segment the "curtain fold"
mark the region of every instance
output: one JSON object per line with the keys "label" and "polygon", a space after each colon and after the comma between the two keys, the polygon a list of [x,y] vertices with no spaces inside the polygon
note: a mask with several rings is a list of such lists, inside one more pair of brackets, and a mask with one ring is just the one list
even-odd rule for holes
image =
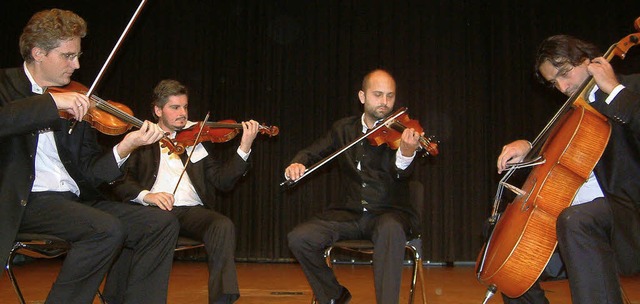
{"label": "curtain fold", "polygon": [[[280,128],[280,134],[274,137],[258,135],[251,152],[253,167],[232,192],[218,194],[217,209],[230,217],[238,227],[237,258],[250,261],[292,261],[285,236],[294,227],[340,196],[340,182],[331,163],[288,191],[280,188],[284,169],[295,153],[323,134],[336,119],[363,111],[357,97],[363,75],[374,68],[385,68],[395,76],[398,89],[397,106],[408,106],[410,118],[418,120],[428,135],[436,135],[440,141],[440,156],[420,159],[414,178],[424,183],[426,204],[423,214],[425,261],[474,261],[482,245],[482,224],[489,214],[497,180],[495,160],[503,144],[519,138],[533,139],[565,98],[535,83],[532,74],[535,48],[542,39],[553,34],[568,33],[594,42],[603,49],[633,31],[635,1],[615,1],[603,7],[574,7],[570,12],[559,10],[564,5],[544,5],[534,1],[389,1],[323,0],[203,1],[154,0],[148,3],[97,88],[96,95],[129,105],[139,119],[151,119],[150,95],[154,86],[161,79],[174,78],[190,87],[190,120],[201,120],[209,110],[212,120],[233,119],[239,121],[251,119]],[[90,86],[137,5],[136,1],[114,0],[99,6],[92,1],[9,1],[0,3],[1,37],[0,66],[19,66],[18,35],[30,16],[38,10],[54,7],[74,10],[88,21],[89,33],[83,44],[84,55],[74,79]],[[216,147],[216,154],[223,159],[235,153],[239,137]],[[629,71],[640,71],[638,60],[629,55],[629,62],[613,62]],[[101,141],[107,146],[121,139],[101,136]]]}

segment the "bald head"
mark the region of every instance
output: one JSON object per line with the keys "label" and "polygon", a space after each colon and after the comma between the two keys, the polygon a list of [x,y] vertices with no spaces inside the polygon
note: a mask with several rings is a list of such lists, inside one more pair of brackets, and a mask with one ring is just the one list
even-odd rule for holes
{"label": "bald head", "polygon": [[386,71],[378,69],[369,73],[364,77],[362,87],[358,94],[360,101],[364,106],[365,122],[369,128],[371,127],[375,121],[385,118],[392,110],[394,106],[396,93],[396,84],[391,74]]}
{"label": "bald head", "polygon": [[389,72],[381,69],[377,69],[372,71],[365,75],[362,82],[362,86],[361,90],[366,92],[368,88],[372,86],[374,83],[387,82],[393,86],[393,91],[395,91],[395,85],[396,87],[395,81]]}

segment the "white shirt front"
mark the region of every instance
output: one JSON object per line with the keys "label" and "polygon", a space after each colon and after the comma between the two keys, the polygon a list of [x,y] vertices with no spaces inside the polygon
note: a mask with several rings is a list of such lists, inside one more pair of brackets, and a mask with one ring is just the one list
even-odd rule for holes
{"label": "white shirt front", "polygon": [[[80,190],[77,184],[70,175],[62,163],[58,153],[53,131],[49,129],[39,131],[38,141],[35,158],[35,178],[31,192],[53,191],[58,192],[71,192],[79,196]],[[23,65],[24,71],[31,83],[33,93],[40,94],[44,94],[45,90],[37,84],[28,70],[25,62]],[[121,159],[116,149],[117,146],[113,146],[113,152],[119,167],[121,166],[127,158]]]}
{"label": "white shirt front", "polygon": [[[576,205],[592,201],[596,198],[601,197],[605,197],[600,187],[595,175],[592,171],[586,182],[580,187],[573,200],[572,205]],[[624,87],[623,85],[618,85],[605,100],[608,105]],[[595,92],[599,89],[596,85],[590,93],[588,98],[590,103],[595,101]]]}
{"label": "white shirt front", "polygon": [[[47,129],[39,131],[37,148],[35,158],[35,179],[32,188],[32,192],[52,191],[61,192],[71,192],[79,196],[80,192],[77,184],[66,170],[60,159],[55,141],[53,130]],[[36,83],[26,66],[26,61],[23,65],[24,70],[31,83],[33,93],[40,94],[44,94],[44,89]]]}
{"label": "white shirt front", "polygon": [[[186,172],[182,173],[185,168],[179,155],[175,153],[169,154],[169,149],[160,145],[160,162],[157,176],[153,186],[150,190],[144,190],[132,201],[145,205],[144,198],[148,193],[155,193],[162,192],[174,194],[174,202],[173,206],[192,206],[203,205],[202,201],[195,190],[194,186]],[[195,147],[191,146],[185,149],[185,155],[191,155],[190,162],[193,164],[203,159],[208,156],[208,152],[200,142]],[[238,147],[237,152],[246,162],[251,151],[247,154]],[[187,128],[197,123],[189,121],[186,126]],[[174,138],[176,134],[174,131],[170,136]],[[180,175],[183,175],[181,180]]]}

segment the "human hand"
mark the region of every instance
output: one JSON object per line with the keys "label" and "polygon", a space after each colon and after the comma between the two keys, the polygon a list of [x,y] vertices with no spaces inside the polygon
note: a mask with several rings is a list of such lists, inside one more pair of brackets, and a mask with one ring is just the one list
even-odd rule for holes
{"label": "human hand", "polygon": [[614,88],[620,84],[611,65],[604,57],[598,57],[591,60],[587,67],[589,74],[592,75],[595,81],[598,86],[604,93],[609,94],[613,91]]}
{"label": "human hand", "polygon": [[118,145],[117,150],[121,158],[125,157],[138,147],[154,143],[161,139],[164,135],[164,131],[156,124],[152,123],[149,121],[144,121],[143,125],[137,130],[128,133]]}
{"label": "human hand", "polygon": [[58,110],[64,111],[72,115],[75,120],[81,121],[86,114],[91,104],[87,96],[76,92],[65,92],[61,93],[50,93],[55,103]]}
{"label": "human hand", "polygon": [[143,201],[148,204],[159,207],[160,209],[169,211],[172,210],[173,205],[175,201],[174,195],[170,193],[162,192],[156,193],[149,193],[144,196]]}
{"label": "human hand", "polygon": [[294,181],[298,179],[303,175],[306,170],[305,166],[299,163],[292,163],[292,164],[288,166],[285,170],[285,176],[287,180],[292,180]]}
{"label": "human hand", "polygon": [[419,139],[424,133],[420,134],[416,132],[413,128],[407,128],[402,132],[399,148],[403,156],[408,157],[412,157],[415,152],[418,148],[419,144]]}
{"label": "human hand", "polygon": [[502,151],[497,160],[497,168],[499,174],[506,170],[508,164],[516,163],[522,161],[531,148],[531,144],[525,140],[517,140],[504,146],[503,147]]}
{"label": "human hand", "polygon": [[240,146],[240,149],[246,153],[249,153],[252,144],[257,135],[259,129],[259,125],[255,120],[251,120],[247,122],[242,122],[243,130]]}

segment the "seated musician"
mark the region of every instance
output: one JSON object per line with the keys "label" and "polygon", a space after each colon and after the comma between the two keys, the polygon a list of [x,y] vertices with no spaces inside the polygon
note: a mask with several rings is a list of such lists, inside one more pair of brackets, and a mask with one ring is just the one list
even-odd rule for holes
{"label": "seated musician", "polygon": [[[211,155],[211,142],[198,144],[190,147],[182,154],[169,154],[168,148],[159,144],[146,146],[132,154],[126,164],[124,178],[113,184],[113,193],[124,201],[131,201],[147,206],[155,206],[178,217],[181,235],[203,241],[208,258],[209,276],[208,287],[210,303],[233,303],[240,297],[234,259],[236,244],[235,227],[229,218],[213,210],[215,188],[225,191],[231,190],[236,183],[247,171],[250,165],[248,161],[252,144],[257,134],[259,125],[256,121],[242,122],[242,137],[236,154],[223,164]],[[188,89],[176,80],[161,80],[153,91],[153,113],[158,122],[158,126],[173,138],[177,132],[194,124],[188,120]],[[186,160],[188,154],[191,160],[185,166],[181,157]],[[186,173],[181,177],[186,166]]]}
{"label": "seated musician", "polygon": [[[640,177],[640,89],[640,74],[625,76],[615,74],[613,68],[594,45],[570,36],[560,35],[550,37],[543,41],[537,52],[536,73],[538,79],[568,96],[572,96],[591,75],[597,84],[587,98],[591,105],[610,120],[611,134],[607,147],[588,180],[579,190],[572,205],[564,210],[558,218],[556,227],[559,253],[569,281],[573,303],[622,303],[619,275],[640,273]],[[504,171],[509,163],[520,162],[532,147],[526,140],[519,140],[504,146],[497,162],[498,173]],[[503,295],[504,303],[548,303],[540,284],[536,283],[523,296],[513,299]]]}
{"label": "seated musician", "polygon": [[[407,238],[418,232],[420,224],[416,212],[403,195],[408,196],[408,180],[413,170],[414,159],[421,135],[412,128],[406,128],[402,134],[399,149],[394,151],[386,145],[374,146],[366,140],[361,141],[337,157],[341,180],[346,195],[344,199],[329,206],[327,210],[316,217],[295,227],[288,235],[289,247],[299,262],[319,303],[348,303],[351,298],[350,292],[340,284],[331,269],[326,265],[323,255],[324,248],[342,239],[370,239],[374,243],[373,268],[377,303],[398,303],[403,262]],[[387,71],[377,69],[367,74],[364,78],[358,96],[364,107],[364,114],[341,119],[336,122],[326,135],[298,153],[285,170],[286,177],[291,180],[298,180],[307,168],[352,142],[392,112],[396,95],[396,82]]]}
{"label": "seated musician", "polygon": [[[109,273],[103,295],[109,303],[165,303],[175,243],[178,236],[178,222],[161,211],[105,200],[96,188],[121,176],[120,167],[136,147],[154,143],[163,137],[163,132],[153,123],[145,121],[139,130],[131,131],[113,148],[104,152],[96,140],[95,129],[83,119],[92,105],[88,97],[76,92],[48,92],[48,87],[63,87],[70,83],[73,72],[80,67],[81,41],[87,30],[86,22],[72,11],[52,9],[35,13],[25,27],[20,37],[20,50],[25,63],[20,67],[0,70],[0,198],[0,254],[4,265],[17,233],[49,234],[68,241],[71,245],[59,273],[46,299],[46,303],[92,303],[100,285],[112,264],[127,265],[131,269],[125,276]],[[60,112],[70,115],[77,123],[60,118]]]}

